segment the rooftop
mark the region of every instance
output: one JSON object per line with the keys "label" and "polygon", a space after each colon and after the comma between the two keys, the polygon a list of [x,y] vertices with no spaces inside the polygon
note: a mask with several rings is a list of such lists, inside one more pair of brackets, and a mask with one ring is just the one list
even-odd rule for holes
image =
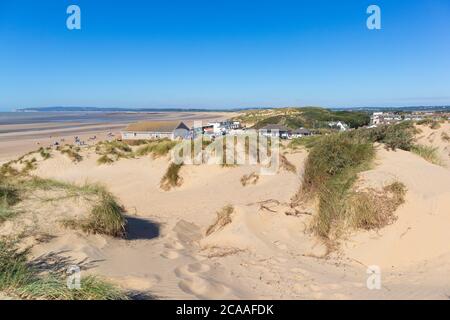
{"label": "rooftop", "polygon": [[124,131],[143,132],[173,132],[176,128],[181,128],[189,130],[189,129],[183,122],[177,121],[143,121],[141,122],[133,123],[127,126]]}
{"label": "rooftop", "polygon": [[283,125],[273,124],[269,124],[260,129],[263,130],[273,130],[286,131],[290,131],[292,130]]}

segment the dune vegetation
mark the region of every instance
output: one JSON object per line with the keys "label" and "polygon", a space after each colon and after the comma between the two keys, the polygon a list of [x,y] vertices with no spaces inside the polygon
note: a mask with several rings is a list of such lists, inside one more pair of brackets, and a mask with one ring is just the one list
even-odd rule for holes
{"label": "dune vegetation", "polygon": [[[359,173],[370,168],[375,156],[374,142],[383,143],[387,149],[395,150],[400,149],[414,152],[418,149],[414,142],[414,136],[416,129],[412,123],[407,122],[399,124],[368,129],[360,129],[348,132],[323,136],[307,142],[310,151],[305,166],[302,188],[293,201],[317,199],[318,207],[312,226],[314,232],[332,246],[348,229],[363,229],[367,230],[381,228],[395,221],[394,211],[403,203],[406,190],[402,183],[396,182],[379,191],[375,190],[354,191],[354,185]],[[433,154],[430,148],[420,149],[422,153],[429,152],[428,158],[434,161]]]}
{"label": "dune vegetation", "polygon": [[280,168],[288,172],[294,173],[294,175],[297,171],[297,170],[294,164],[293,164],[287,159],[285,155],[280,154]]}
{"label": "dune vegetation", "polygon": [[357,128],[368,124],[370,120],[369,114],[365,112],[335,111],[323,108],[315,107],[306,107],[302,108],[287,108],[263,110],[249,110],[233,119],[240,121],[245,124],[250,126],[254,129],[260,129],[269,124],[278,124],[287,126],[289,128],[295,129],[301,127],[312,129],[329,129],[328,123],[331,121],[343,121],[353,128]]}
{"label": "dune vegetation", "polygon": [[50,150],[49,148],[45,148],[41,147],[38,151],[41,156],[43,160],[47,160],[47,159],[51,158],[51,154],[49,150]]}
{"label": "dune vegetation", "polygon": [[49,200],[61,200],[65,198],[77,198],[82,197],[88,200],[92,203],[92,208],[88,218],[79,220],[67,220],[63,222],[64,226],[83,230],[85,233],[102,234],[117,237],[125,237],[125,232],[126,220],[124,216],[124,209],[118,203],[115,197],[103,186],[99,184],[90,184],[78,185],[50,179],[43,179],[35,177],[22,182],[22,186],[31,190],[35,189],[44,190],[64,191],[64,195],[57,198],[52,198]]}
{"label": "dune vegetation", "polygon": [[79,162],[83,160],[83,157],[79,154],[80,150],[80,148],[72,145],[66,145],[62,147],[58,147],[57,150],[59,150],[61,154],[65,155],[74,162]]}
{"label": "dune vegetation", "polygon": [[365,140],[356,139],[344,134],[337,134],[326,136],[319,140],[311,150],[306,161],[301,196],[308,198],[317,197],[318,201],[318,211],[313,224],[313,229],[317,235],[325,239],[330,239],[337,238],[339,227],[347,219],[345,210],[348,194],[357,178],[358,173],[369,168],[372,161],[375,155],[375,150],[373,144]]}
{"label": "dune vegetation", "polygon": [[26,299],[69,300],[117,300],[128,299],[127,295],[115,286],[92,275],[81,278],[81,285],[80,289],[71,289],[67,286],[65,274],[58,270],[41,270],[39,264],[43,265],[42,261],[28,261],[28,250],[19,250],[14,242],[4,239],[0,241],[0,291],[13,298]]}
{"label": "dune vegetation", "polygon": [[411,151],[412,152],[418,155],[426,160],[431,163],[442,166],[443,164],[442,160],[439,155],[437,147],[428,146],[426,145],[416,144],[412,146]]}
{"label": "dune vegetation", "polygon": [[160,139],[162,140],[158,140],[150,141],[142,145],[137,149],[136,154],[138,156],[144,156],[150,154],[155,158],[165,156],[177,145],[177,141],[172,141],[168,139]]}
{"label": "dune vegetation", "polygon": [[247,175],[242,176],[240,181],[241,181],[242,186],[244,186],[244,187],[251,184],[255,185],[258,181],[259,180],[259,176],[257,173],[253,172]]}
{"label": "dune vegetation", "polygon": [[97,161],[98,165],[106,164],[110,164],[122,158],[129,158],[133,157],[133,151],[129,145],[125,143],[120,141],[115,140],[113,141],[102,141],[97,144],[95,149],[96,153],[100,156]]}
{"label": "dune vegetation", "polygon": [[[112,195],[102,185],[88,184],[78,186],[74,184],[50,179],[44,179],[28,175],[13,169],[9,163],[1,167],[0,174],[0,224],[8,220],[18,218],[24,208],[19,211],[14,207],[35,192],[40,191],[46,191],[46,197],[38,196],[35,201],[61,201],[68,198],[83,197],[92,203],[92,208],[88,218],[80,221],[70,221],[71,225],[90,233],[99,233],[114,236],[123,236],[125,232],[125,219],[123,215],[123,210]],[[95,276],[88,276],[82,278],[81,289],[70,290],[66,284],[66,276],[57,270],[38,268],[39,265],[49,266],[52,262],[41,261],[37,262],[28,260],[28,250],[18,250],[18,244],[23,235],[19,235],[13,240],[4,237],[0,239],[0,292],[10,297],[22,299],[94,300],[109,299],[127,299],[126,295],[113,285]]]}
{"label": "dune vegetation", "polygon": [[20,197],[17,188],[2,180],[0,183],[0,223],[1,223],[15,216],[17,212],[12,208],[14,205],[20,201]]}
{"label": "dune vegetation", "polygon": [[399,206],[405,202],[406,188],[403,183],[396,181],[385,187],[380,191],[372,189],[362,191],[352,192],[348,197],[346,203],[345,212],[348,217],[349,226],[355,229],[361,229],[368,230],[379,229],[393,223],[396,219],[395,212]]}
{"label": "dune vegetation", "polygon": [[433,119],[422,119],[424,120],[417,121],[417,125],[423,125],[428,126],[432,129],[435,130],[440,128],[441,126],[439,122]]}
{"label": "dune vegetation", "polygon": [[162,178],[160,184],[161,189],[168,191],[173,188],[181,186],[183,180],[179,174],[179,172],[183,164],[180,164],[170,163],[169,167],[168,167],[166,172]]}
{"label": "dune vegetation", "polygon": [[234,208],[232,205],[228,205],[224,207],[218,212],[217,211],[217,216],[215,222],[208,227],[206,231],[206,235],[208,236],[221,229],[233,221],[232,220],[231,218],[234,212]]}
{"label": "dune vegetation", "polygon": [[0,216],[0,220],[4,220],[8,217],[12,217],[15,212],[13,206],[21,200],[23,195],[28,195],[37,190],[48,191],[54,191],[55,195],[43,200],[62,200],[70,198],[78,198],[82,197],[92,203],[92,208],[89,218],[79,221],[65,221],[64,225],[77,228],[89,233],[98,233],[122,238],[125,234],[125,229],[126,221],[123,215],[124,211],[115,198],[104,186],[97,184],[90,184],[78,185],[71,183],[25,175],[21,172],[12,171],[8,165],[4,165],[0,171]]}

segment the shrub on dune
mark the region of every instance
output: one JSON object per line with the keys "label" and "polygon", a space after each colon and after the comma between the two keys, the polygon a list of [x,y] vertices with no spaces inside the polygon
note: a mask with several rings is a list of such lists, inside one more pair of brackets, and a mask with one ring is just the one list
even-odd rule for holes
{"label": "shrub on dune", "polygon": [[364,140],[352,138],[344,134],[336,134],[328,136],[322,138],[311,150],[306,161],[303,179],[302,194],[307,197],[317,197],[319,202],[318,211],[315,217],[313,225],[313,230],[322,238],[329,239],[333,237],[334,226],[338,225],[341,221],[345,219],[345,202],[348,191],[356,180],[358,172],[368,168],[375,155],[373,144]]}
{"label": "shrub on dune", "polygon": [[399,149],[409,151],[413,145],[414,141],[414,136],[417,132],[417,130],[412,122],[403,122],[398,124],[392,125],[386,125],[375,128],[368,129],[362,128],[346,133],[346,135],[352,138],[360,140],[364,140],[372,142],[384,143],[387,149],[391,149],[394,150]]}
{"label": "shrub on dune", "polygon": [[312,191],[317,189],[331,179],[340,180],[346,180],[354,176],[355,169],[359,169],[366,166],[373,159],[375,152],[372,143],[359,141],[348,137],[342,134],[337,134],[324,137],[311,150],[306,162],[303,180],[304,191]]}

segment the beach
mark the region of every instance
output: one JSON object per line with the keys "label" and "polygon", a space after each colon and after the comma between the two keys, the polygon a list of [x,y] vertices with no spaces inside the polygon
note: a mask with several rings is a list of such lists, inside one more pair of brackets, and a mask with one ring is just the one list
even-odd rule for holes
{"label": "beach", "polygon": [[38,149],[42,147],[47,147],[57,142],[61,144],[72,143],[76,137],[88,144],[97,142],[110,137],[119,138],[121,128],[125,128],[129,123],[138,121],[151,120],[183,121],[190,127],[195,120],[205,122],[226,119],[232,117],[235,113],[217,112],[181,112],[111,113],[85,113],[75,112],[71,113],[55,112],[49,113],[45,112],[21,113],[0,113],[0,164],[15,159],[21,155]]}

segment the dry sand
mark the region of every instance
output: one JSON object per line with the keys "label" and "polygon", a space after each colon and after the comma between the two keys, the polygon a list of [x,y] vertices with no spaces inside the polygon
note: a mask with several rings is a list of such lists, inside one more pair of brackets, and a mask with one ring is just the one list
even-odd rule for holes
{"label": "dry sand", "polygon": [[[360,175],[360,184],[379,188],[395,180],[403,182],[408,189],[406,203],[397,210],[398,222],[377,232],[360,232],[350,235],[337,253],[324,257],[325,248],[309,231],[311,215],[291,216],[290,200],[300,187],[301,172],[307,153],[303,151],[286,154],[288,160],[295,164],[299,173],[295,174],[281,170],[276,175],[262,176],[255,185],[242,186],[240,180],[243,175],[258,172],[259,168],[252,166],[225,168],[213,165],[182,166],[183,185],[167,193],[159,188],[160,180],[168,165],[169,158],[152,159],[148,156],[135,159],[123,159],[111,165],[98,166],[95,160],[99,157],[91,150],[83,150],[84,160],[76,164],[57,152],[50,160],[39,161],[38,168],[32,173],[39,176],[80,183],[87,182],[102,182],[121,200],[129,215],[129,240],[120,240],[102,236],[91,236],[61,228],[50,219],[45,219],[46,215],[62,216],[82,214],[84,205],[62,201],[50,205],[54,207],[36,209],[35,213],[43,216],[39,233],[52,233],[54,237],[45,241],[28,240],[35,245],[32,251],[34,256],[56,253],[67,255],[76,261],[90,261],[93,267],[87,271],[102,275],[126,289],[150,293],[160,298],[175,299],[386,299],[448,299],[450,294],[450,240],[450,170],[429,163],[415,155],[404,151],[390,152],[378,146],[376,167]],[[216,212],[230,203],[234,208],[230,222],[206,237],[206,230],[216,219]],[[369,290],[366,285],[368,268],[371,264],[381,267],[382,290]],[[19,218],[0,229],[3,234],[19,228],[24,224]]]}
{"label": "dry sand", "polygon": [[450,122],[445,122],[447,123],[442,123],[438,129],[432,129],[428,126],[421,125],[416,127],[421,131],[417,136],[417,143],[430,146],[437,149],[440,159],[445,167],[450,168]]}

